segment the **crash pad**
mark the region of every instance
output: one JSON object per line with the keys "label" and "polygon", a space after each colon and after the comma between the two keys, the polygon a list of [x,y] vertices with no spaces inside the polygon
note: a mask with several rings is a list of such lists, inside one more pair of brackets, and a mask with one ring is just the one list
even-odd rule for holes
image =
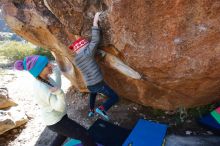
{"label": "crash pad", "polygon": [[126,140],[123,144],[123,146],[162,146],[166,132],[167,128],[167,125],[154,122],[152,122],[142,119],[140,119],[135,126],[130,134]]}
{"label": "crash pad", "polygon": [[102,119],[98,119],[88,130],[90,134],[96,142],[101,144],[105,146],[122,146],[123,143],[128,136],[130,132],[130,130],[117,125],[103,120]]}

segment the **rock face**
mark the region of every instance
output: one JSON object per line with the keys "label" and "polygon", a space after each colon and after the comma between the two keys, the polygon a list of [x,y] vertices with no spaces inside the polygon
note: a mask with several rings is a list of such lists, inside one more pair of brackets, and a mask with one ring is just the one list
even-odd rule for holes
{"label": "rock face", "polygon": [[7,88],[0,88],[0,109],[2,109],[17,105],[13,100],[9,98],[8,93],[8,92]]}
{"label": "rock face", "polygon": [[3,0],[1,3],[5,19],[10,28],[21,36],[35,44],[51,50],[65,76],[71,81],[74,86],[82,91],[87,91],[86,87],[80,73],[73,64],[71,55],[67,48],[70,43],[75,40],[77,36],[90,37],[90,29],[95,11],[104,10],[100,23],[103,38],[100,47],[102,55],[97,55],[97,60],[100,65],[106,81],[121,97],[126,98],[138,103],[156,108],[171,110],[181,107],[190,107],[205,104],[219,100],[220,82],[219,76],[220,72],[220,4],[219,0],[197,0],[193,1],[187,0],[175,0],[169,1],[159,0],[155,1],[151,0],[135,0],[131,1],[125,0],[64,0],[60,1],[50,0]]}
{"label": "rock face", "polygon": [[24,112],[17,106],[18,107],[12,107],[6,110],[0,110],[0,135],[14,128],[16,128],[26,123],[27,121],[28,123],[28,119]]}
{"label": "rock face", "polygon": [[24,124],[28,121],[28,119],[24,112],[18,107],[20,106],[14,106],[17,105],[15,102],[8,97],[8,92],[7,88],[0,88],[0,135],[6,132],[7,131],[20,126]]}

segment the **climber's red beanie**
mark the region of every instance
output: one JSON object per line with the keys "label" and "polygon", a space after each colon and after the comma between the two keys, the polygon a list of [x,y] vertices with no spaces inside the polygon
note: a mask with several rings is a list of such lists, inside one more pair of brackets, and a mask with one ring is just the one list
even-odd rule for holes
{"label": "climber's red beanie", "polygon": [[78,39],[72,43],[69,47],[70,50],[74,52],[75,52],[84,46],[89,43],[86,39],[82,38],[80,38]]}

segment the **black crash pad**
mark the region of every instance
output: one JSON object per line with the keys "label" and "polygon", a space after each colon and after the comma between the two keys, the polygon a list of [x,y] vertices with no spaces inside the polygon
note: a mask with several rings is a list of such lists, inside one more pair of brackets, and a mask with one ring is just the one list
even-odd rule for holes
{"label": "black crash pad", "polygon": [[123,142],[125,141],[129,134],[130,134],[131,130],[129,130],[111,123],[103,120],[102,119],[98,119],[88,130],[90,134],[94,139],[96,142],[101,144],[105,146],[122,146]]}

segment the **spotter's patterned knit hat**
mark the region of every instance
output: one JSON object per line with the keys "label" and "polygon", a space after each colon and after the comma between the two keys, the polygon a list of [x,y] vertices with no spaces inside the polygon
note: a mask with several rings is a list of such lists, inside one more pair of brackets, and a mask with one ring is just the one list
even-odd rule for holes
{"label": "spotter's patterned knit hat", "polygon": [[17,60],[14,65],[15,69],[20,70],[25,70],[27,71],[35,77],[35,78],[39,76],[39,75],[48,63],[48,58],[44,56],[38,55],[34,55],[32,56],[28,56],[23,59],[25,60]]}

